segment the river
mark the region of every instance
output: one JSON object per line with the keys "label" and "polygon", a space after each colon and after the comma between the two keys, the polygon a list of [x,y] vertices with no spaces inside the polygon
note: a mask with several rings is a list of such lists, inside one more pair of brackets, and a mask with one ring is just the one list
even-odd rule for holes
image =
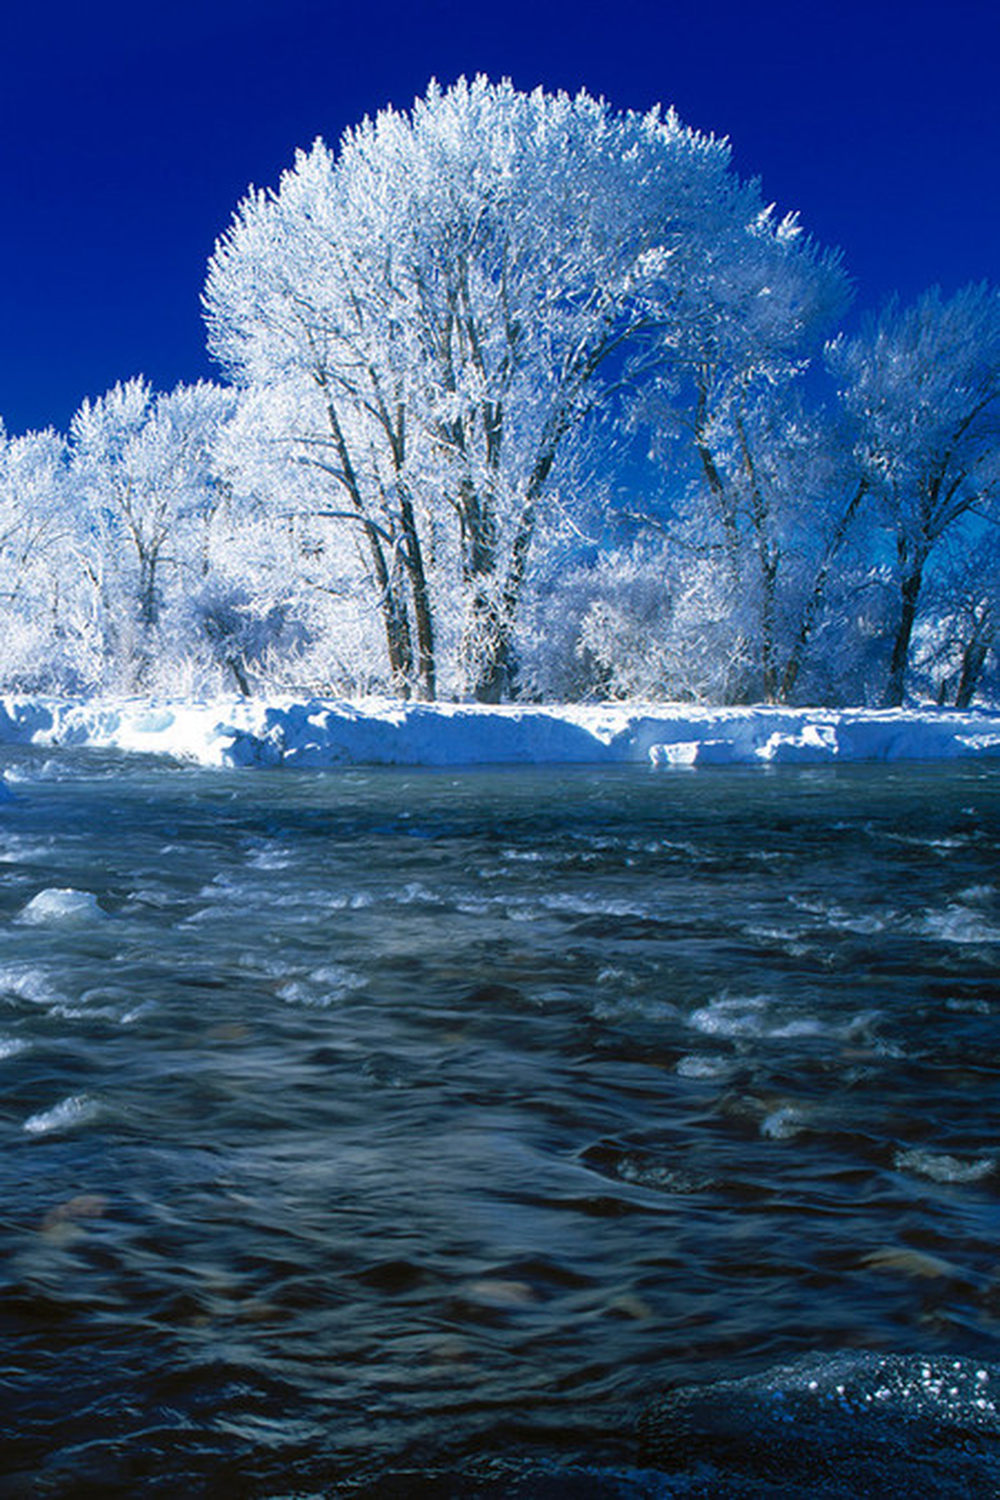
{"label": "river", "polygon": [[202,771],[133,757],[20,749],[2,754],[10,796],[0,806],[0,1495],[707,1497],[1000,1494],[1000,776],[981,765],[738,770]]}

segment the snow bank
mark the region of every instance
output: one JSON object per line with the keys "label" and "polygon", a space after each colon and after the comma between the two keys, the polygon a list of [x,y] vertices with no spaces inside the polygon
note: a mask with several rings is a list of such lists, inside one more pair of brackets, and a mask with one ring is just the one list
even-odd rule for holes
{"label": "snow bank", "polygon": [[313,768],[360,765],[452,766],[514,763],[649,764],[670,769],[702,766],[952,759],[1000,756],[1000,712],[928,710],[793,710],[769,708],[695,708],[685,705],[569,705],[554,707],[403,704],[378,700],[359,702],[301,699],[150,703],[144,700],[64,701],[0,697],[0,743],[98,747],[159,754],[212,766],[281,766]]}

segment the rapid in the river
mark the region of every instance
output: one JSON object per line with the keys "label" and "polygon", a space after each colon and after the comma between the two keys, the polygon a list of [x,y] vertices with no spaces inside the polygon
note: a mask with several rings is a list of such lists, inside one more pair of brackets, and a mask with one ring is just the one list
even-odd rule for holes
{"label": "rapid in the river", "polygon": [[1000,778],[994,765],[718,769],[665,773],[643,768],[292,772],[204,770],[103,753],[6,748],[0,823],[0,1495],[703,1497],[1000,1495],[1000,983]]}

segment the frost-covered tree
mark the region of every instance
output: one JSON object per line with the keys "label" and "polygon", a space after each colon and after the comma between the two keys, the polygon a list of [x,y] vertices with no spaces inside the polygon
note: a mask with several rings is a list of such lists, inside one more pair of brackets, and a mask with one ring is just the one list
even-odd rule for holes
{"label": "frost-covered tree", "polygon": [[132,667],[139,682],[148,674],[164,603],[164,573],[169,567],[188,593],[208,570],[208,541],[213,517],[223,495],[213,461],[213,446],[220,425],[232,408],[233,393],[206,382],[178,386],[172,393],[156,394],[145,380],[134,379],[119,384],[97,400],[85,400],[71,423],[71,472],[77,506],[80,546],[89,556],[90,577],[106,620],[107,648]]}
{"label": "frost-covered tree", "polygon": [[[666,477],[665,494],[645,520],[674,537],[673,572],[688,572],[692,555],[700,554],[696,574],[715,570],[713,618],[726,592],[733,639],[724,652],[731,674],[722,694],[729,699],[756,697],[782,702],[793,694],[811,635],[822,612],[836,554],[852,525],[862,495],[838,462],[838,439],[829,412],[815,394],[815,361],[850,296],[838,254],[822,251],[803,234],[793,215],[780,220],[765,209],[744,239],[740,255],[714,267],[690,288],[690,333],[682,357],[670,362],[638,408],[637,417],[653,430],[653,450]],[[694,475],[679,489],[676,476],[689,474],[693,461]]]}
{"label": "frost-covered tree", "polygon": [[869,485],[852,452],[850,424],[832,406],[807,399],[798,383],[790,382],[746,392],[735,405],[726,407],[703,429],[702,441],[710,452],[714,482],[707,486],[710,537],[717,535],[715,555],[730,579],[734,629],[742,635],[743,693],[770,702],[788,702],[795,695],[815,634],[832,604],[841,580],[839,574],[845,547],[863,518]]}
{"label": "frost-covered tree", "polygon": [[387,686],[381,668],[379,611],[368,586],[366,551],[359,533],[325,513],[314,466],[288,462],[286,433],[296,419],[297,399],[292,392],[286,403],[280,390],[254,387],[240,392],[232,417],[221,427],[214,449],[214,464],[226,499],[213,523],[210,574],[193,601],[203,617],[203,630],[226,655],[230,674],[282,687],[307,685],[315,692],[367,693]]}
{"label": "frost-covered tree", "polygon": [[860,426],[859,453],[873,491],[879,496],[895,548],[900,598],[884,700],[889,707],[903,703],[911,645],[929,561],[941,542],[970,517],[981,516],[983,525],[996,518],[1000,497],[1000,290],[984,284],[968,286],[947,300],[934,288],[906,309],[894,302],[856,339],[838,341],[829,355],[842,384],[844,402]]}
{"label": "frost-covered tree", "polygon": [[936,696],[939,703],[967,709],[989,674],[991,662],[997,666],[996,649],[1000,639],[1000,523],[985,523],[974,514],[956,526],[942,540],[929,565],[922,593],[921,615],[914,632],[913,668],[928,693]]}
{"label": "frost-covered tree", "polygon": [[[727,572],[701,550],[678,545],[677,538],[645,538],[629,547],[601,552],[586,575],[590,598],[579,625],[575,655],[589,668],[591,683],[601,697],[717,701],[725,699],[731,683],[746,672],[745,638],[732,629],[732,595]],[[574,579],[579,590],[585,579]]]}
{"label": "frost-covered tree", "polygon": [[51,429],[8,438],[0,423],[0,680],[5,686],[45,691],[69,685],[78,688],[92,682],[87,665],[87,634],[85,610],[81,610],[81,572],[73,546],[73,528],[69,502],[65,440]]}
{"label": "frost-covered tree", "polygon": [[390,672],[398,689],[436,690],[438,615],[460,606],[459,656],[470,693],[494,701],[512,685],[517,614],[538,548],[560,511],[579,499],[569,463],[596,417],[625,412],[655,370],[689,357],[711,294],[719,326],[738,313],[789,234],[763,207],[757,186],[736,179],[726,143],[690,132],[670,113],[620,114],[587,95],[528,93],[478,78],[443,91],[434,84],[408,115],[389,109],[346,135],[337,154],[321,142],[300,155],[275,192],[250,194],[214,254],[205,297],[212,350],[237,382],[294,394],[298,404],[284,434],[288,458],[326,481],[313,504],[356,532],[384,626]]}

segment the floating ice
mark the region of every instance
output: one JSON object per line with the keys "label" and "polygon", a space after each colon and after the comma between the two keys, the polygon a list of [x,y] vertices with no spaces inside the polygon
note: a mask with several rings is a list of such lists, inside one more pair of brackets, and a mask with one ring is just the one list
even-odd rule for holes
{"label": "floating ice", "polygon": [[46,888],[34,896],[22,910],[18,919],[21,923],[42,924],[53,922],[81,922],[104,918],[105,914],[100,907],[95,894],[68,888]]}

